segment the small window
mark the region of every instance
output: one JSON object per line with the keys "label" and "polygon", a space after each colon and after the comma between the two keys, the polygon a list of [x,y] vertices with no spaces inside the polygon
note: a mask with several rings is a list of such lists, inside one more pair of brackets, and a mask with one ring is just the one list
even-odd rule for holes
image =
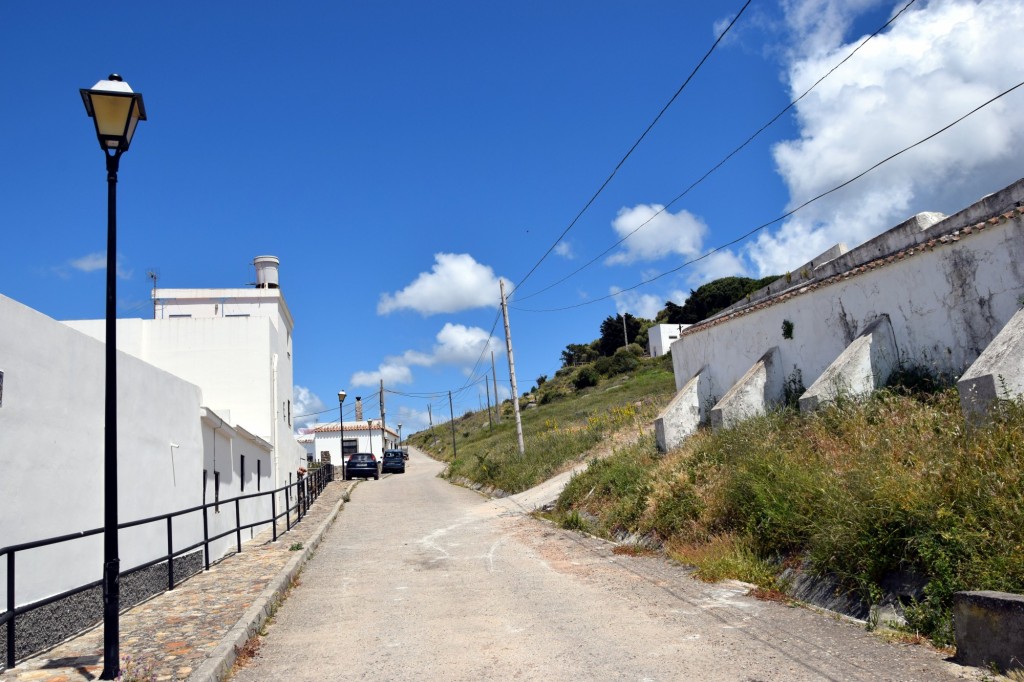
{"label": "small window", "polygon": [[245,480],[245,456],[240,454],[240,492],[244,492]]}
{"label": "small window", "polygon": [[257,491],[261,491],[261,476],[262,478],[261,469],[262,461],[258,459],[257,462]]}

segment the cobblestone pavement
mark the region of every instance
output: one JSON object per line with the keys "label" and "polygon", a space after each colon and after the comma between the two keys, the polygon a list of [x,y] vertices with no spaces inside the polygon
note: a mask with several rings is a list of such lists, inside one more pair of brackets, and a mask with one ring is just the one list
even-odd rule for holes
{"label": "cobblestone pavement", "polygon": [[[229,555],[205,572],[193,576],[170,591],[154,597],[120,614],[120,652],[123,659],[129,658],[138,670],[151,670],[153,679],[162,682],[186,680],[210,658],[247,612],[296,556],[290,549],[295,543],[303,543],[303,553],[308,554],[342,504],[343,495],[356,484],[336,480],[329,485],[298,524],[273,543],[269,530],[243,546],[242,553]],[[0,682],[85,682],[98,679],[103,667],[103,629],[97,626],[0,674]],[[139,679],[151,680],[148,674]]]}

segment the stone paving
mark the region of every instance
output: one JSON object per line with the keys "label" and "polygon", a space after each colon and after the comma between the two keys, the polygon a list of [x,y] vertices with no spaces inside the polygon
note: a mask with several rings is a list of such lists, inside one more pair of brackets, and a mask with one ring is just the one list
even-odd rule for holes
{"label": "stone paving", "polygon": [[[299,564],[304,562],[342,505],[344,496],[356,483],[340,481],[330,483],[300,522],[273,543],[269,530],[244,545],[241,554],[229,554],[206,572],[199,573],[180,584],[173,590],[154,597],[122,613],[120,619],[120,651],[122,660],[129,660],[136,676],[126,674],[128,668],[122,663],[122,674],[125,679],[164,682],[197,679],[197,672],[203,667],[205,680],[213,667],[211,658],[224,657],[225,643],[239,626],[247,630],[252,624],[239,621],[251,619],[254,603],[267,600],[267,593],[300,552]],[[0,682],[85,682],[98,679],[103,667],[103,629],[99,625],[0,674]],[[290,550],[297,543],[302,543],[302,550]],[[279,533],[284,531],[283,519],[279,524]]]}

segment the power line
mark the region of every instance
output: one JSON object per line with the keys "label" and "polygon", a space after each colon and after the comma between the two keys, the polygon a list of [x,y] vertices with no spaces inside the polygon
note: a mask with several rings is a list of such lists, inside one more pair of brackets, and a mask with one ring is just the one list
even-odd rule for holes
{"label": "power line", "polygon": [[545,292],[566,281],[591,266],[671,207],[699,185],[778,120],[834,72],[851,58],[868,42],[888,27],[917,0],[910,0],[886,22],[863,40],[851,51],[798,97],[793,100],[743,142],[679,194],[632,231],[620,239],[589,261],[560,279],[528,295],[519,297],[517,301],[523,301]]}
{"label": "power line", "polygon": [[610,174],[559,236],[519,282],[509,293],[510,297],[522,286],[550,254],[557,245],[574,226],[616,175],[618,171],[681,93],[711,55],[749,5],[752,0],[747,0],[741,9],[717,38],[703,57],[653,120],[616,165]]}
{"label": "power line", "polygon": [[908,151],[930,140],[963,121],[984,108],[1024,85],[1022,81],[990,99],[947,125],[916,142],[894,153],[840,184],[810,199],[793,209],[772,220],[760,225],[731,241],[714,248],[703,255],[685,262],[678,266],[617,292],[581,303],[557,308],[543,309],[514,308],[523,312],[558,312],[585,306],[612,298],[655,281],[667,275],[678,271],[687,266],[702,260],[719,251],[742,241],[765,228],[788,218],[812,203],[849,185],[886,163]]}

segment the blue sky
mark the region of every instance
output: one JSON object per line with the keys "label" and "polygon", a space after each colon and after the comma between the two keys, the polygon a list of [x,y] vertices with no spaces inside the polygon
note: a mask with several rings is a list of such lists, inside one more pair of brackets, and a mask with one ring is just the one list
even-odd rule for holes
{"label": "blue sky", "polygon": [[[455,390],[455,414],[483,404],[483,385],[470,385],[496,352],[500,389],[508,395],[508,370],[497,312],[499,276],[515,289],[510,317],[520,392],[556,370],[565,344],[595,339],[602,318],[623,311],[649,317],[669,299],[681,304],[690,289],[718,276],[780,274],[840,241],[855,245],[921,210],[952,212],[1023,176],[1024,87],[834,195],[719,252],[711,251],[862,171],[1024,80],[1024,9],[1017,0],[916,0],[887,28],[721,168],[593,265],[549,288],[645,222],[731,152],[907,4],[907,0],[755,0],[570,231],[532,271],[692,71],[744,2],[484,2],[122,3],[4,3],[0,8],[0,52],[9,91],[0,110],[8,150],[0,170],[1,293],[58,319],[100,318],[104,315],[105,187],[103,160],[77,91],[117,71],[145,98],[148,114],[121,166],[119,189],[119,317],[151,316],[149,269],[158,271],[160,287],[234,287],[253,282],[252,257],[269,253],[281,259],[281,286],[295,318],[296,413],[336,409],[336,390],[371,397],[384,378],[389,423],[404,422],[406,434],[425,426],[428,402],[437,419],[447,416],[447,389]],[[609,296],[678,267],[650,284]]]}

